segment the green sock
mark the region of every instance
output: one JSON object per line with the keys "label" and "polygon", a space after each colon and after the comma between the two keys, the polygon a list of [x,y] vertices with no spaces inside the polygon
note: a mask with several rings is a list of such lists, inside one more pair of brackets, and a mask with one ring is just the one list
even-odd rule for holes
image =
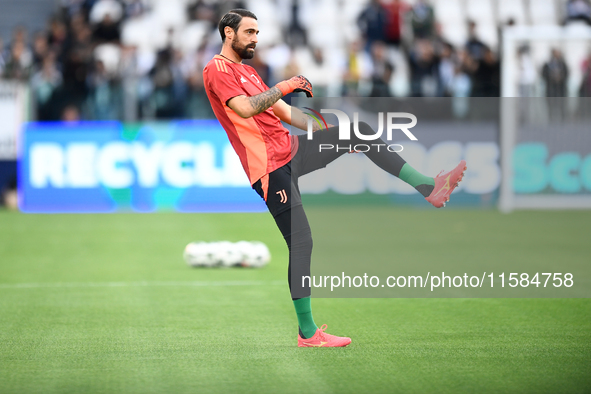
{"label": "green sock", "polygon": [[406,162],[401,169],[399,174],[399,178],[412,186],[418,191],[425,197],[428,197],[431,193],[435,185],[434,178],[428,177],[420,173],[413,168]]}
{"label": "green sock", "polygon": [[294,305],[297,315],[299,327],[301,333],[306,339],[312,337],[316,332],[318,328],[315,323],[312,316],[311,305],[311,300],[310,296],[305,298],[301,298],[293,301]]}

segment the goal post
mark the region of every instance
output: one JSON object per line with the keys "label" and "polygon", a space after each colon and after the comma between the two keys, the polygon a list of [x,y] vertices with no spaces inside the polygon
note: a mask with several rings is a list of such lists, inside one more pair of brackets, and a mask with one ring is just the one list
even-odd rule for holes
{"label": "goal post", "polygon": [[[502,87],[500,130],[501,164],[502,177],[498,207],[503,212],[510,212],[516,209],[591,209],[591,98],[578,97],[578,88],[585,77],[582,67],[584,61],[591,53],[591,26],[573,25],[564,27],[554,26],[508,27],[503,31],[502,50]],[[546,98],[542,71],[543,66],[550,59],[553,48],[560,51],[569,70],[569,76],[566,88],[568,97]],[[530,97],[520,97],[524,91],[520,87],[525,60],[533,67],[538,76],[537,81],[529,88]],[[525,52],[528,59],[523,58]]]}

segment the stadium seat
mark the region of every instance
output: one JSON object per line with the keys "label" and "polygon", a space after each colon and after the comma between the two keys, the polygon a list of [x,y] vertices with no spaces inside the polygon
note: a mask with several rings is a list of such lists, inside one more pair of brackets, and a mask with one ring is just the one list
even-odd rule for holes
{"label": "stadium seat", "polygon": [[532,24],[537,25],[555,25],[559,23],[558,19],[555,0],[537,0],[529,2],[529,13]]}
{"label": "stadium seat", "polygon": [[491,0],[466,0],[466,14],[467,18],[474,21],[479,25],[496,25],[494,16],[495,14],[492,2]]}
{"label": "stadium seat", "polygon": [[496,50],[498,46],[499,35],[497,27],[494,23],[479,23],[477,26],[477,33],[479,38],[487,45],[492,49]]}
{"label": "stadium seat", "polygon": [[196,21],[187,25],[184,29],[182,33],[181,49],[186,53],[191,53],[195,51],[202,43],[206,39],[208,34],[211,30],[211,24],[206,21]]}
{"label": "stadium seat", "polygon": [[363,10],[366,5],[366,1],[355,0],[343,3],[342,14],[342,26],[348,26],[351,28],[343,29],[341,30],[347,42],[351,42],[359,38],[361,34],[357,26],[357,19]]}
{"label": "stadium seat", "polygon": [[167,26],[163,26],[155,24],[151,30],[150,34],[152,45],[153,50],[157,51],[163,49],[171,43],[175,49],[179,49],[183,48],[183,42],[182,44],[183,34],[183,28],[182,24],[179,28],[175,28]]}
{"label": "stadium seat", "polygon": [[298,67],[302,70],[306,70],[306,76],[314,86],[321,86],[328,87],[337,85],[340,86],[342,79],[341,73],[334,71],[339,69],[335,62],[337,58],[342,57],[334,50],[323,50],[324,63],[320,66],[317,65],[314,60],[311,51],[306,47],[301,47],[295,50],[294,54]]}
{"label": "stadium seat", "polygon": [[112,74],[116,72],[119,66],[121,55],[121,51],[118,45],[110,44],[101,44],[96,47],[94,51],[94,56],[96,60],[100,60],[104,64],[105,68],[108,73]]}
{"label": "stadium seat", "polygon": [[466,17],[463,5],[459,0],[436,0],[433,5],[437,21],[441,24],[443,36],[452,44],[455,46],[463,46],[467,39],[467,32]]}
{"label": "stadium seat", "polygon": [[182,0],[159,0],[154,2],[154,5],[151,14],[155,17],[155,22],[164,27],[174,27],[177,29],[181,28],[185,25],[187,16],[184,1]]}
{"label": "stadium seat", "polygon": [[310,17],[308,21],[308,40],[311,45],[329,48],[333,46],[343,46],[344,42],[340,27],[341,25],[337,15],[341,14],[336,0],[320,0],[313,3],[314,8],[314,12],[306,11]]}
{"label": "stadium seat", "polygon": [[466,20],[466,16],[464,10],[463,3],[459,0],[435,0],[433,4],[435,16],[440,23],[459,23],[465,24]]}
{"label": "stadium seat", "polygon": [[141,50],[151,50],[152,46],[150,39],[151,19],[150,15],[143,15],[143,16],[125,21],[121,30],[121,40],[124,45],[137,47]]}
{"label": "stadium seat", "polygon": [[363,10],[367,5],[367,1],[363,0],[351,0],[346,2],[342,6],[341,11],[345,18],[349,21],[356,23],[357,18]]}
{"label": "stadium seat", "polygon": [[467,27],[465,22],[456,22],[454,23],[441,23],[443,37],[450,42],[453,46],[458,47],[463,47],[466,43],[468,34]]}
{"label": "stadium seat", "polygon": [[564,27],[564,34],[568,36],[574,37],[589,36],[591,33],[591,28],[585,23],[581,21],[577,21],[575,22],[571,22]]}
{"label": "stadium seat", "polygon": [[506,23],[509,19],[513,19],[517,24],[525,24],[528,22],[526,16],[523,0],[499,0],[498,5],[498,23],[502,24]]}
{"label": "stadium seat", "polygon": [[103,20],[105,15],[109,14],[114,21],[119,21],[123,16],[123,9],[120,3],[114,0],[100,0],[92,7],[89,18],[92,23],[98,23]]}
{"label": "stadium seat", "polygon": [[257,16],[260,33],[258,37],[259,42],[258,46],[265,47],[281,41],[283,37],[280,23],[276,16],[277,14],[277,6],[272,0],[249,0],[247,3],[247,8]]}

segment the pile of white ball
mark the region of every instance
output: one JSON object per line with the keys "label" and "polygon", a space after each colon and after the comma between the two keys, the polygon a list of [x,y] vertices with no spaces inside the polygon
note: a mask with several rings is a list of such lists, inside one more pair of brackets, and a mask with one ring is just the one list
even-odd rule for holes
{"label": "pile of white ball", "polygon": [[189,266],[196,267],[248,267],[259,268],[268,264],[271,258],[270,252],[268,248],[264,243],[256,241],[242,241],[234,243],[227,241],[219,241],[217,242],[193,242],[188,244],[185,248],[183,256],[185,261]]}

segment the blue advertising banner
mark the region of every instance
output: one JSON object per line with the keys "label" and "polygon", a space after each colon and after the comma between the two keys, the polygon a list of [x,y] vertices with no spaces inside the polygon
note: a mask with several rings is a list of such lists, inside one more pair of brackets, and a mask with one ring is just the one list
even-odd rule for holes
{"label": "blue advertising banner", "polygon": [[120,122],[32,123],[26,125],[20,147],[19,170],[19,202],[21,211],[33,213],[143,211],[172,210],[182,212],[249,212],[266,210],[264,202],[251,188],[237,156],[217,120],[198,120],[123,126]]}

